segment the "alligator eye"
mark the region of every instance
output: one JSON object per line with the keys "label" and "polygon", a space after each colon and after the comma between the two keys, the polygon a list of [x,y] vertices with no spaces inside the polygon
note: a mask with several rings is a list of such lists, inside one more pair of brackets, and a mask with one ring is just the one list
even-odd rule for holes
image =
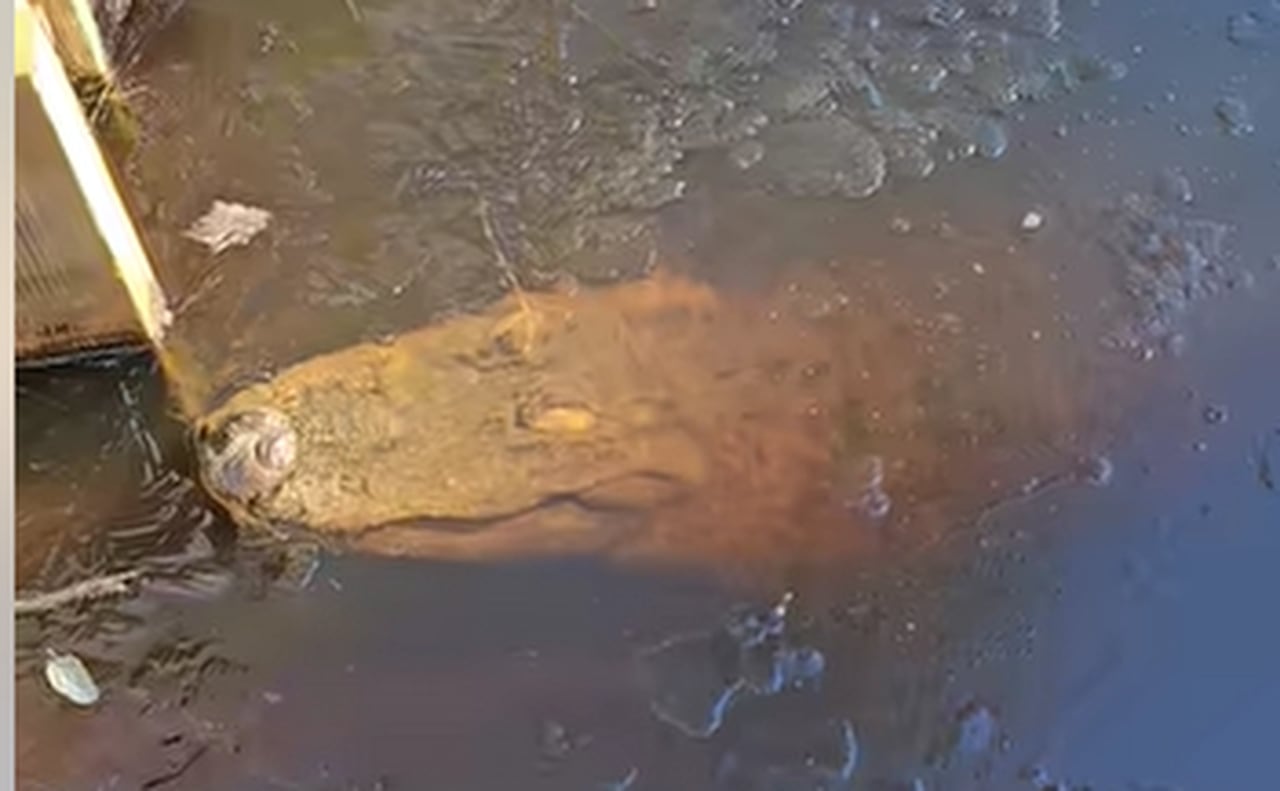
{"label": "alligator eye", "polygon": [[232,421],[228,421],[216,424],[202,423],[196,428],[194,437],[197,444],[217,454],[224,452],[232,436]]}
{"label": "alligator eye", "polygon": [[248,431],[252,430],[251,413],[247,414],[238,414],[214,424],[205,423],[200,427],[196,439],[214,453],[220,455],[226,452],[236,441],[240,437]]}

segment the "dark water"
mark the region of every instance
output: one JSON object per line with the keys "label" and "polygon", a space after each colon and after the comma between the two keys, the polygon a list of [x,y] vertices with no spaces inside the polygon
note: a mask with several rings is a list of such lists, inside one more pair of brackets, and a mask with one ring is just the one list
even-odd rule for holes
{"label": "dark water", "polygon": [[[1260,3],[1086,3],[1030,3],[1011,18],[983,12],[1002,3],[944,4],[694,3],[262,3],[192,2],[130,79],[147,133],[125,169],[168,290],[177,295],[176,378],[168,383],[150,359],[19,376],[18,574],[23,591],[52,590],[90,576],[148,566],[148,580],[133,594],[18,620],[18,776],[20,788],[687,788],[1032,789],[1053,781],[1100,789],[1271,788],[1280,637],[1272,624],[1280,543],[1280,277],[1274,216],[1280,203],[1279,13]],[[572,279],[582,290],[639,277],[658,265],[810,321],[850,311],[867,330],[867,382],[847,396],[885,414],[880,453],[928,455],[929,485],[900,486],[887,524],[848,523],[868,534],[866,555],[814,570],[781,543],[773,574],[745,578],[687,564],[627,564],[600,557],[465,564],[328,554],[310,577],[277,549],[242,537],[194,486],[178,403],[195,404],[321,351],[417,327],[496,300],[513,277],[530,290]],[[216,197],[268,208],[274,221],[253,243],[212,258],[180,234]],[[39,672],[45,646],[80,653],[105,691],[95,709],[76,711],[53,696]],[[719,630],[741,602],[765,609],[793,590],[784,633],[756,647]],[[848,49],[870,30],[882,58],[872,81],[898,124],[880,128]],[[717,719],[714,703],[733,679],[752,689]],[[823,655],[820,684],[795,659],[806,647]],[[857,736],[857,767],[844,776],[844,724]],[[753,529],[739,509],[706,532]],[[999,88],[1012,82],[1037,100],[1006,104]],[[940,62],[950,70],[936,93],[920,88]],[[934,146],[907,146],[923,129],[940,127]],[[902,381],[917,385],[918,403],[896,404]],[[705,739],[685,733],[696,718],[717,724]],[[770,694],[770,670],[797,682]],[[1044,217],[1039,231],[1019,229],[1029,210]],[[1059,88],[1065,63],[1081,84]],[[1009,74],[991,52],[1019,58]],[[757,110],[772,123],[750,132]]]}

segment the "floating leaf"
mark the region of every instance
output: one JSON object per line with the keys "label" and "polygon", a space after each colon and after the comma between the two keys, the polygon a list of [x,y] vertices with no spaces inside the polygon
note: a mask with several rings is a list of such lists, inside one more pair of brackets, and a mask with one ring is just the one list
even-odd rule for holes
{"label": "floating leaf", "polygon": [[271,213],[263,209],[219,200],[215,200],[210,210],[184,232],[184,236],[207,246],[216,255],[234,246],[245,246],[258,234],[266,228],[272,218]]}
{"label": "floating leaf", "polygon": [[84,663],[76,655],[68,653],[64,654],[49,650],[45,666],[45,677],[51,688],[62,697],[75,705],[87,707],[96,704],[100,697],[100,690]]}

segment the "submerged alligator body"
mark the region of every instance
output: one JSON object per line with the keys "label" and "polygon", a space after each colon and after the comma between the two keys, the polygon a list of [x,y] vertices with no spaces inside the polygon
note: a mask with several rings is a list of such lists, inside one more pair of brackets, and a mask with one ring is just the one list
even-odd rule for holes
{"label": "submerged alligator body", "polygon": [[[805,544],[824,554],[876,531],[851,529],[849,522],[892,523],[891,502],[912,503],[916,521],[956,492],[984,491],[991,462],[1063,426],[1078,403],[1060,396],[1067,386],[1049,365],[1045,383],[1060,397],[1028,392],[1029,368],[1010,386],[975,381],[964,371],[939,371],[927,356],[950,336],[878,313],[852,310],[835,284],[819,282],[768,300],[729,296],[676,276],[658,274],[642,281],[572,293],[520,293],[479,314],[461,316],[377,343],[362,344],[303,361],[266,382],[242,389],[196,423],[196,442],[204,486],[242,525],[278,530],[301,528],[345,546],[390,554],[471,559],[640,548],[678,555],[783,555]],[[875,509],[858,508],[870,486],[876,495]]]}

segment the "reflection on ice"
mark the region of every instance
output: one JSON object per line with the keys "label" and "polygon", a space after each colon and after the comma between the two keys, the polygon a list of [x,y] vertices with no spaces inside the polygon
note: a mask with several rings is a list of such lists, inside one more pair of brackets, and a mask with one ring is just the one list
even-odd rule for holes
{"label": "reflection on ice", "polygon": [[670,639],[645,654],[642,659],[652,692],[651,709],[658,718],[694,738],[705,738],[715,733],[722,725],[729,708],[741,689],[741,682],[716,661],[713,635],[696,635]]}
{"label": "reflection on ice", "polygon": [[672,638],[641,654],[641,669],[650,688],[652,710],[658,718],[693,738],[706,738],[718,732],[735,703],[754,696],[772,696],[788,690],[813,687],[820,683],[826,665],[823,655],[813,647],[793,645],[786,634],[786,615],[791,595],[766,612],[745,608],[732,613],[717,630]]}
{"label": "reflection on ice", "polygon": [[1192,188],[1174,175],[1160,178],[1150,193],[1130,193],[1105,213],[1101,242],[1116,264],[1130,316],[1112,339],[1116,346],[1126,349],[1148,348],[1150,344],[1168,341],[1176,334],[1194,304],[1221,291],[1230,282],[1228,265],[1230,227],[1222,222],[1186,216],[1185,209]]}
{"label": "reflection on ice", "polygon": [[716,787],[725,791],[837,791],[848,788],[858,763],[859,747],[852,724],[846,719],[818,716],[807,707],[790,700],[774,699],[748,713],[729,739],[729,746],[722,755],[717,770]]}

